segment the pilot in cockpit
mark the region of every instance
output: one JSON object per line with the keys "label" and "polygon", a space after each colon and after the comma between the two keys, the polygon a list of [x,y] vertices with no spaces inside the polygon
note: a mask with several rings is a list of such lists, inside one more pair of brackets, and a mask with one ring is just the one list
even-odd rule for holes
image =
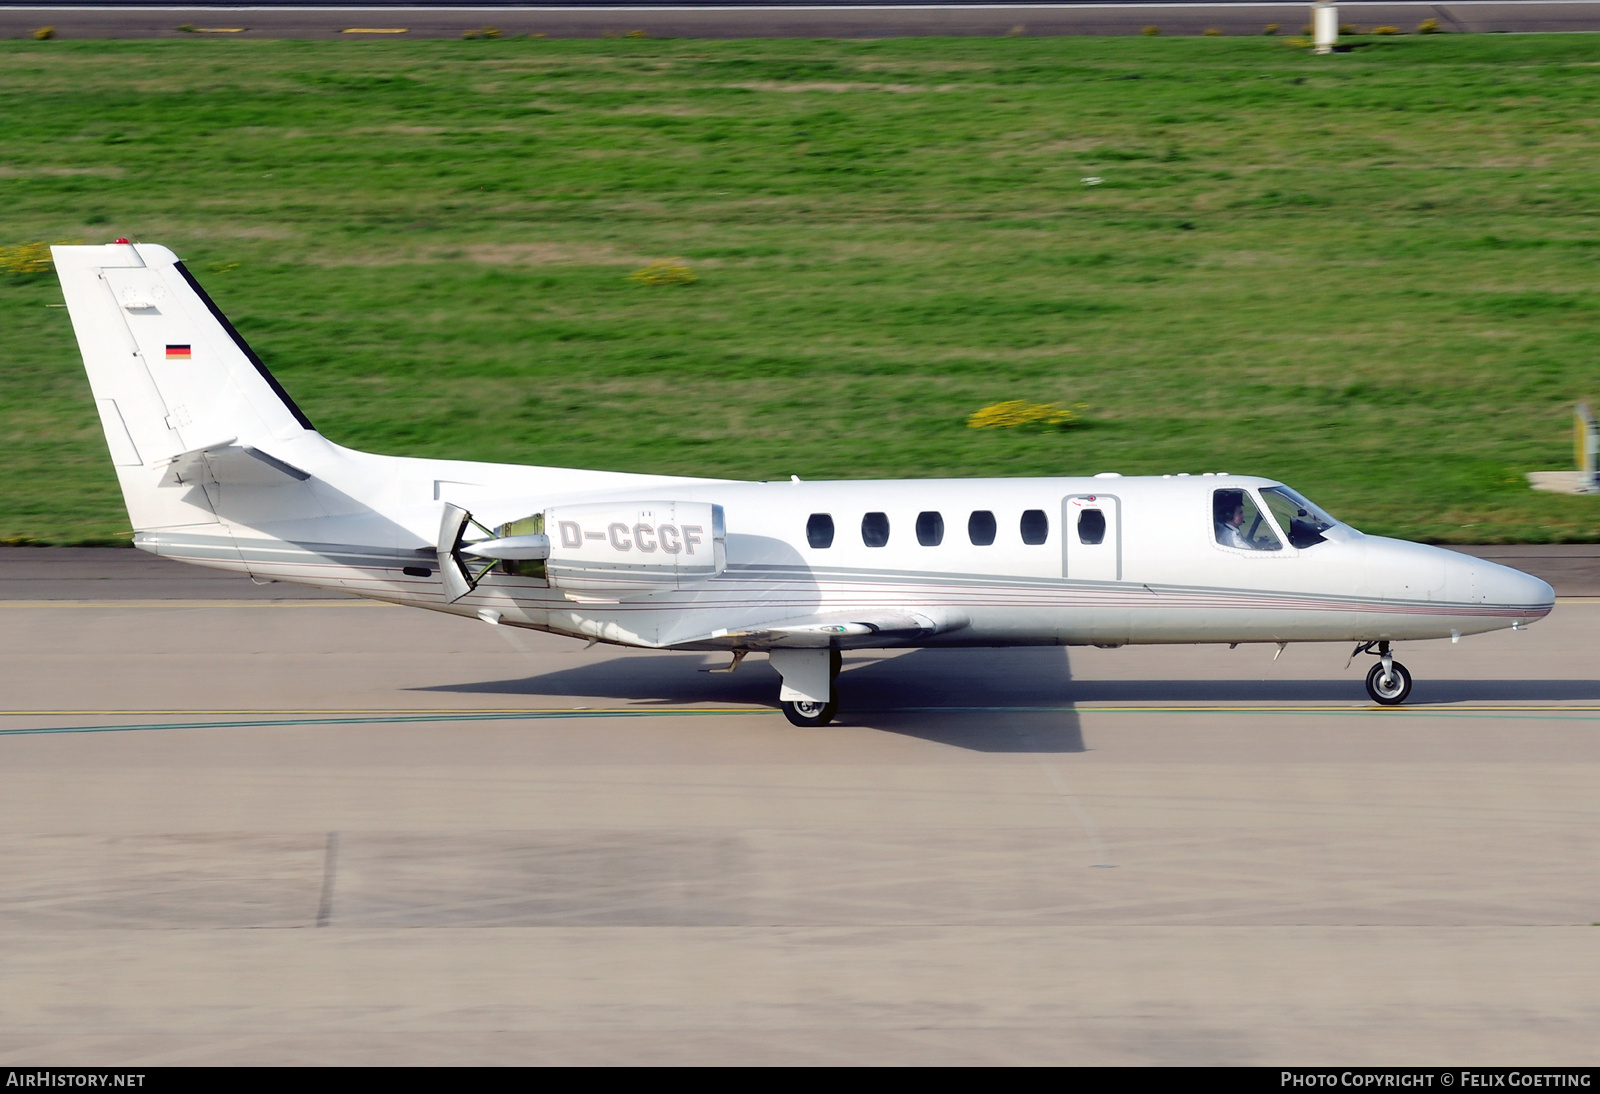
{"label": "pilot in cockpit", "polygon": [[1241,549],[1257,549],[1256,545],[1249,540],[1243,526],[1245,515],[1245,503],[1242,491],[1232,490],[1218,490],[1214,495],[1214,509],[1217,542],[1225,546]]}

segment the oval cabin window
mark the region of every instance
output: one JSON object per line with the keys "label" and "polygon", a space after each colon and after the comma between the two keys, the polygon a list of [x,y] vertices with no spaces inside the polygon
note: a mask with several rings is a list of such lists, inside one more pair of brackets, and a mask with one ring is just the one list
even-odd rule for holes
{"label": "oval cabin window", "polygon": [[1081,543],[1088,545],[1098,545],[1103,543],[1107,526],[1103,511],[1096,509],[1084,509],[1078,518],[1077,533]]}
{"label": "oval cabin window", "polygon": [[887,515],[882,512],[870,512],[863,517],[861,529],[863,542],[868,547],[882,547],[887,545],[889,538],[889,521]]}
{"label": "oval cabin window", "polygon": [[944,526],[941,513],[932,511],[926,511],[919,514],[916,523],[916,533],[919,544],[930,547],[941,545],[944,532]]}
{"label": "oval cabin window", "polygon": [[1037,545],[1045,543],[1048,537],[1048,519],[1044,511],[1035,509],[1026,511],[1022,515],[1020,525],[1021,536],[1024,543],[1030,545]]}
{"label": "oval cabin window", "polygon": [[806,528],[807,539],[809,546],[815,549],[823,549],[831,547],[835,532],[833,519],[830,514],[819,513],[810,515]]}
{"label": "oval cabin window", "polygon": [[996,537],[997,523],[994,514],[989,511],[975,511],[970,515],[968,529],[970,542],[974,545],[981,546],[993,545]]}

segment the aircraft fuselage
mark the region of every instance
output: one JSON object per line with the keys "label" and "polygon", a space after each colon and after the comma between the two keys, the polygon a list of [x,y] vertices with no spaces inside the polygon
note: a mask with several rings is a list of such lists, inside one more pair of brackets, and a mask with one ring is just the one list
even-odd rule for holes
{"label": "aircraft fuselage", "polygon": [[[627,645],[707,649],[763,648],[797,642],[748,632],[776,620],[919,613],[930,623],[917,630],[834,634],[827,643],[838,648],[895,645],[1014,645],[1405,640],[1451,637],[1528,624],[1551,611],[1554,593],[1538,578],[1454,551],[1359,533],[1338,524],[1319,542],[1297,549],[1281,531],[1272,550],[1232,548],[1217,542],[1212,506],[1218,490],[1257,491],[1275,481],[1236,475],[998,479],[744,482],[682,479],[406,460],[419,499],[384,511],[397,520],[376,543],[369,519],[328,517],[315,528],[232,521],[220,496],[223,527],[141,533],[138,545],[170,557],[249,572],[258,578],[314,584],[415,606]],[[492,568],[465,597],[448,602],[431,545],[440,499],[456,499],[483,525],[496,526],[566,504],[637,506],[668,502],[705,502],[721,507],[725,528],[725,567],[718,575],[682,588],[576,592]],[[600,529],[613,556],[620,542],[642,558],[662,525],[630,520]],[[336,485],[341,477],[328,463],[351,463],[350,476],[366,480],[366,454],[337,450],[345,458],[322,462],[319,479]],[[1076,520],[1087,510],[1102,514],[1097,543],[1083,543]],[[807,531],[820,516],[833,526],[827,545],[814,545]],[[341,525],[353,533],[348,542],[328,542]],[[582,475],[575,491],[562,489],[568,474]]]}

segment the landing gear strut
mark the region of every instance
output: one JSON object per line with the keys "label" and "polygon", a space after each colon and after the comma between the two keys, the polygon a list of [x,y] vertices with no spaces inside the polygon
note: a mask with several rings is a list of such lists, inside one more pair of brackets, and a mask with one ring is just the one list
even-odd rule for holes
{"label": "landing gear strut", "polygon": [[1405,666],[1394,660],[1390,647],[1390,641],[1360,643],[1354,653],[1372,653],[1375,647],[1379,662],[1372,667],[1366,678],[1366,687],[1370,697],[1376,702],[1383,705],[1400,705],[1408,696],[1412,686],[1412,678]]}
{"label": "landing gear strut", "polygon": [[827,691],[829,698],[826,703],[812,698],[781,698],[780,704],[787,719],[794,725],[807,728],[818,728],[828,725],[833,719],[838,709],[838,695],[836,680],[842,666],[842,654],[836,649],[823,650],[775,650],[769,656],[785,679],[784,692],[790,691],[791,674],[798,680],[823,667],[817,655],[826,653]]}

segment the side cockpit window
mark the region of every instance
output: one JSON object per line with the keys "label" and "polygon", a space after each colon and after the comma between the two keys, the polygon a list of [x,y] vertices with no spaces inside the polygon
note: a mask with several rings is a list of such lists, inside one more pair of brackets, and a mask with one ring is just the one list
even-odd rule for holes
{"label": "side cockpit window", "polygon": [[1250,492],[1242,489],[1215,490],[1213,497],[1213,510],[1216,542],[1228,548],[1257,551],[1276,551],[1281,549],[1282,544]]}

